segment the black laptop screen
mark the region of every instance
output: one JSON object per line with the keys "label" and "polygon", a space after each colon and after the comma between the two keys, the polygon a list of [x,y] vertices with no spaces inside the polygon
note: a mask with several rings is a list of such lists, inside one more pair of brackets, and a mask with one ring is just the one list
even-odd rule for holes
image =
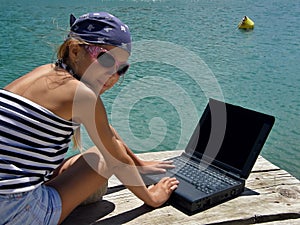
{"label": "black laptop screen", "polygon": [[214,100],[210,100],[209,107],[207,106],[198,126],[193,135],[190,142],[186,150],[190,153],[202,156],[206,156],[215,164],[225,164],[230,167],[234,168],[235,172],[241,173],[247,166],[251,169],[274,122],[274,118],[270,116],[254,111]]}

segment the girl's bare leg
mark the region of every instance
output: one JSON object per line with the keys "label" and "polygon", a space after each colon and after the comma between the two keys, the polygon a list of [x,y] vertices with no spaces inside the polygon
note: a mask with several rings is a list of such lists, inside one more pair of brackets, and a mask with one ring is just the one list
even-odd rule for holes
{"label": "girl's bare leg", "polygon": [[59,192],[62,202],[62,213],[59,221],[59,225],[81,202],[87,199],[90,195],[94,193],[102,186],[106,185],[108,179],[111,175],[108,170],[105,162],[102,155],[101,155],[96,147],[94,147],[82,154],[74,156],[67,160],[57,169],[55,177],[45,184],[55,188]]}

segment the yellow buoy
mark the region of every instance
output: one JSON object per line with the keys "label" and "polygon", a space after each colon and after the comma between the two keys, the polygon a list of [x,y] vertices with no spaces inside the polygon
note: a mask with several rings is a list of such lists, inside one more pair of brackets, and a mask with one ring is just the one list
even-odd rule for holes
{"label": "yellow buoy", "polygon": [[254,29],[254,23],[249,17],[245,16],[243,18],[238,25],[238,28],[241,29]]}

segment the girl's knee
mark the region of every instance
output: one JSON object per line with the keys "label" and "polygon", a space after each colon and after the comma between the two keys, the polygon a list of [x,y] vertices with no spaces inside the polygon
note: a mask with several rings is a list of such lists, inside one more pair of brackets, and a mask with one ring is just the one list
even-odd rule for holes
{"label": "girl's knee", "polygon": [[97,173],[101,176],[107,179],[112,176],[112,172],[109,168],[109,166],[101,153],[96,147],[93,147],[82,154],[82,157],[84,160],[88,165],[90,167]]}

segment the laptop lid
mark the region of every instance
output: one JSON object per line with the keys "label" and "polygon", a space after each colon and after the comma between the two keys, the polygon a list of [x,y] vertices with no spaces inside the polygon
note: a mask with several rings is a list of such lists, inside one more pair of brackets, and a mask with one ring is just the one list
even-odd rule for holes
{"label": "laptop lid", "polygon": [[219,101],[214,99],[210,99],[202,116],[185,150],[185,152],[191,156],[201,160],[200,162],[212,164],[235,175],[245,179],[248,177],[255,162],[270,132],[275,120],[273,116],[268,115],[252,110]]}

